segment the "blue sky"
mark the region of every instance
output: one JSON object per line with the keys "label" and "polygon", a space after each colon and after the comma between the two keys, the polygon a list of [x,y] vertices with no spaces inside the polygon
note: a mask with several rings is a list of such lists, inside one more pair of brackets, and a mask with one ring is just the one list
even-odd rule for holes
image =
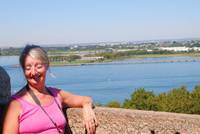
{"label": "blue sky", "polygon": [[192,38],[200,38],[200,0],[0,0],[0,47],[5,46],[23,46],[28,43],[41,44],[58,44],[81,43],[105,42],[126,41],[151,40],[156,39],[169,39]]}

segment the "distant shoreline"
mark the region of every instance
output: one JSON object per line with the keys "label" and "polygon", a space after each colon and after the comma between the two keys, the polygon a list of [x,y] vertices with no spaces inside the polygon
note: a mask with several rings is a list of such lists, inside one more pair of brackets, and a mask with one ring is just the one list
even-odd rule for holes
{"label": "distant shoreline", "polygon": [[[149,56],[143,57],[144,56],[138,57],[130,58],[118,60],[106,61],[102,62],[84,63],[79,62],[75,63],[50,63],[50,66],[54,67],[69,66],[76,66],[93,65],[109,65],[126,64],[140,64],[157,63],[168,63],[185,62],[200,62],[200,56],[193,56],[189,55],[191,56],[184,55],[180,56],[174,55],[175,56],[170,55],[167,55],[163,56],[157,56],[153,57]],[[153,58],[151,59],[156,58],[154,59],[159,58],[167,58],[170,57],[189,57],[191,58],[175,59],[174,60],[172,59],[166,60],[168,59],[156,60],[143,60],[147,58]],[[21,66],[18,64],[14,64],[16,65],[12,65],[12,67],[16,68]]]}
{"label": "distant shoreline", "polygon": [[[149,55],[139,55],[135,57],[132,57],[121,59],[112,60],[100,62],[96,61],[98,62],[88,63],[90,62],[83,63],[79,62],[75,63],[59,63],[53,64],[55,63],[50,63],[50,66],[75,66],[92,65],[105,65],[122,64],[139,64],[156,63],[165,63],[182,62],[196,62],[200,61],[200,55],[153,55],[155,56]],[[168,59],[163,60],[150,60],[148,61],[143,59],[151,58],[153,59],[153,58],[157,59],[158,58],[167,58],[169,57],[187,57],[189,58],[178,59],[174,59],[166,60]]]}

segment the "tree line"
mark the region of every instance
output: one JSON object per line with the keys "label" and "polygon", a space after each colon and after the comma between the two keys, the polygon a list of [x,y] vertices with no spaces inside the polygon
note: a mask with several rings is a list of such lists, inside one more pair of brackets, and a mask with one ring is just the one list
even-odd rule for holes
{"label": "tree line", "polygon": [[[157,54],[161,55],[170,54],[174,54],[181,53],[181,52],[177,52],[164,50],[155,50],[151,51],[145,50],[129,50],[131,51],[119,52],[111,52],[97,53],[96,56],[99,56],[104,57],[105,60],[113,60],[123,58],[130,57],[130,56],[145,55]],[[182,53],[186,53],[184,52],[182,52]]]}
{"label": "tree line", "polygon": [[187,90],[188,89],[184,86],[177,88],[175,88],[167,92],[159,93],[161,94],[156,94],[152,91],[149,91],[143,88],[136,89],[131,95],[129,99],[125,99],[125,101],[121,103],[117,101],[112,101],[105,105],[109,107],[124,108],[130,109],[147,110],[159,111],[172,112],[180,113],[195,114],[200,114],[200,85],[197,85],[191,92]]}
{"label": "tree line", "polygon": [[49,61],[52,62],[71,62],[76,60],[81,59],[81,56],[77,55],[73,54],[75,55],[71,55],[61,56],[60,55],[54,56],[49,56]]}

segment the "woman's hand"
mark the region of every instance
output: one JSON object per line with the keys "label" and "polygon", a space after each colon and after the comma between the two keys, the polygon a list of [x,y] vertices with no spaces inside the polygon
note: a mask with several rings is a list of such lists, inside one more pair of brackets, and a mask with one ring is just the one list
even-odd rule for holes
{"label": "woman's hand", "polygon": [[81,108],[82,106],[83,110],[83,119],[84,127],[86,128],[87,134],[95,134],[96,130],[96,128],[98,125],[96,117],[92,107],[92,98],[87,96],[83,96],[75,95],[71,93],[61,90],[60,91],[61,101],[62,103],[67,105],[68,107],[77,108],[75,107]]}
{"label": "woman's hand", "polygon": [[86,127],[87,134],[95,134],[96,130],[96,128],[98,125],[98,124],[93,108],[92,110],[92,105],[90,104],[85,104],[83,107],[83,118],[85,129]]}

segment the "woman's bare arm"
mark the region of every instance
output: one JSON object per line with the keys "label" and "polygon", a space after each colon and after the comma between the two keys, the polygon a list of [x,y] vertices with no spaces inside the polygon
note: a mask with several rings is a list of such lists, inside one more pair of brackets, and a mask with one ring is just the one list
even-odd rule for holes
{"label": "woman's bare arm", "polygon": [[73,94],[72,93],[61,90],[60,91],[60,95],[62,99],[62,103],[65,104],[67,104],[67,106],[75,108],[80,108],[85,106],[86,105],[92,106],[92,101],[91,97],[85,96],[81,96]]}
{"label": "woman's bare arm", "polygon": [[81,96],[72,94],[68,92],[61,90],[60,91],[60,95],[62,99],[62,102],[68,106],[71,107],[82,107],[83,109],[83,121],[86,129],[88,133],[89,134],[94,134],[96,130],[96,128],[98,125],[98,124],[95,114],[93,110],[93,105],[91,97],[85,96]]}
{"label": "woman's bare arm", "polygon": [[19,132],[19,123],[18,119],[21,111],[21,107],[20,103],[15,100],[12,100],[9,104],[5,117],[3,125],[3,134],[18,134]]}

